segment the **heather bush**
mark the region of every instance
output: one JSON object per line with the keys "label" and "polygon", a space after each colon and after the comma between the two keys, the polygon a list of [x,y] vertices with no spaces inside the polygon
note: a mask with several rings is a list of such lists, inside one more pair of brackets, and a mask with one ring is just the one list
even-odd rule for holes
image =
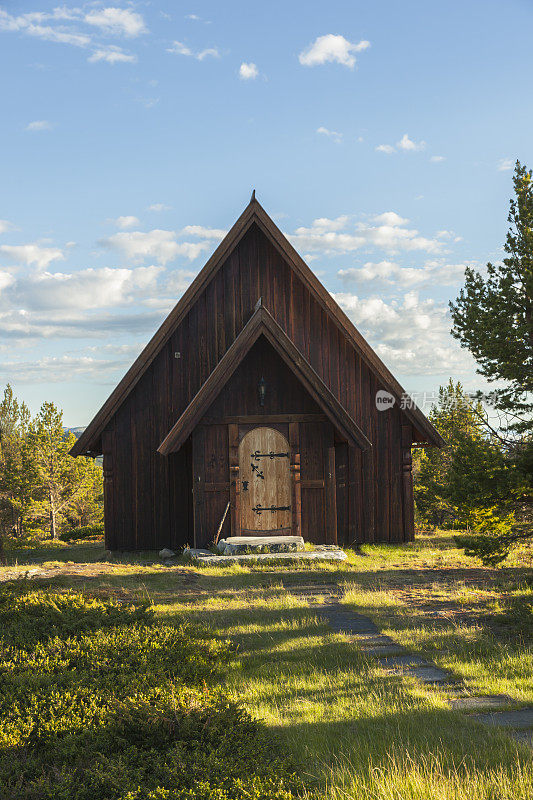
{"label": "heather bush", "polygon": [[213,640],[203,629],[156,620],[149,608],[88,597],[75,591],[33,590],[24,582],[0,590],[0,799],[26,800],[212,800],[289,800],[299,784],[266,729],[238,704],[227,698],[221,685],[231,650],[226,642]]}

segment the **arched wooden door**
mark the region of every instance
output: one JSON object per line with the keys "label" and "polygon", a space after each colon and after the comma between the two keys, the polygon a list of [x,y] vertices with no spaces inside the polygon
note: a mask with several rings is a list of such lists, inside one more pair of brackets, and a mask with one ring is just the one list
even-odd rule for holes
{"label": "arched wooden door", "polygon": [[292,496],[290,447],[286,438],[277,430],[266,427],[258,427],[246,433],[239,445],[240,511],[240,527],[242,535],[281,534],[290,534],[292,525]]}

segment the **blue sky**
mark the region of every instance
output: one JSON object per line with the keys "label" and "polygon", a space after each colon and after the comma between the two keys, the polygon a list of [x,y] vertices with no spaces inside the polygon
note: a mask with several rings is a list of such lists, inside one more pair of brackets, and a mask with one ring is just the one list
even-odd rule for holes
{"label": "blue sky", "polygon": [[43,400],[52,399],[64,408],[67,425],[86,425],[248,201],[252,190],[408,391],[431,394],[450,376],[461,379],[468,389],[485,388],[470,357],[449,335],[448,300],[457,296],[466,263],[482,268],[487,260],[501,259],[514,159],[533,166],[533,104],[531,100],[533,6],[528,2],[367,2],[154,3],[62,5],[44,2],[0,3],[0,66],[2,73],[0,236],[0,377],[36,410]]}

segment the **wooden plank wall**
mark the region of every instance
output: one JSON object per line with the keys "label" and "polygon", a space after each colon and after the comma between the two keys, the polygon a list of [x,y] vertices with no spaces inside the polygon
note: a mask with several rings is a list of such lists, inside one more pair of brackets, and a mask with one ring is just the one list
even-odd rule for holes
{"label": "wooden plank wall", "polygon": [[[251,315],[259,297],[374,445],[371,475],[361,452],[336,442],[338,536],[341,543],[369,541],[401,541],[405,539],[402,479],[402,415],[397,408],[379,413],[375,406],[375,393],[380,386],[371,371],[260,229],[254,224],[237,246],[113,418],[106,430],[109,452],[106,457],[112,471],[113,523],[110,541],[116,549],[174,546],[190,540],[192,494],[185,472],[191,468],[191,453],[169,457],[159,456],[156,449]],[[223,392],[212,412],[217,414],[240,413],[256,403],[257,363],[266,371],[269,367],[270,352],[260,344],[253,369],[241,369],[244,394],[238,395]],[[278,385],[271,387],[271,399],[277,396],[279,412],[289,406],[300,414],[311,409],[312,401],[299,386],[290,383],[291,372],[278,370]],[[213,503],[213,519],[223,513],[221,497]],[[315,501],[317,518],[324,513],[319,500]],[[371,513],[364,510],[365,499],[371,497]]]}

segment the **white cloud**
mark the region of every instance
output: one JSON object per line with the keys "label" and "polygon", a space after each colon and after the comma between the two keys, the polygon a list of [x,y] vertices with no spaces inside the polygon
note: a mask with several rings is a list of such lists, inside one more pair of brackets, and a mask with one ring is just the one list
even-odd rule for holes
{"label": "white cloud", "polygon": [[47,131],[52,130],[53,126],[49,121],[43,120],[37,120],[31,122],[26,126],[25,130],[30,132]]}
{"label": "white cloud", "polygon": [[71,45],[83,48],[89,46],[91,42],[91,36],[70,29],[66,29],[63,25],[56,27],[41,24],[46,21],[71,20],[76,18],[74,13],[70,16],[59,9],[51,13],[37,12],[32,12],[16,16],[10,15],[4,10],[0,8],[0,30],[12,32],[21,32],[31,36],[52,42]]}
{"label": "white cloud", "polygon": [[227,230],[206,227],[197,225],[187,225],[180,231],[180,235],[192,236],[209,239],[221,240],[227,234]]}
{"label": "white cloud", "polygon": [[212,57],[217,58],[221,56],[217,48],[206,48],[197,54],[196,58],[201,61],[208,57]]}
{"label": "white cloud", "polygon": [[319,134],[324,135],[330,138],[337,143],[341,143],[343,138],[343,134],[334,130],[330,130],[322,126],[321,126],[315,131]]}
{"label": "white cloud", "polygon": [[380,225],[395,226],[402,226],[408,223],[410,221],[406,218],[403,218],[395,212],[389,211],[390,212],[385,212],[375,216],[372,218],[374,222]]}
{"label": "white cloud", "polygon": [[163,315],[160,310],[140,311],[135,309],[128,313],[119,313],[115,310],[96,313],[92,310],[89,314],[84,310],[63,309],[58,311],[29,312],[21,307],[0,313],[0,335],[9,340],[24,341],[45,339],[86,338],[89,327],[91,337],[107,338],[123,334],[131,334],[148,333],[161,323]]}
{"label": "white cloud", "polygon": [[[142,16],[132,10],[115,7],[96,8],[87,12],[81,8],[68,8],[63,6],[56,8],[49,12],[31,12],[15,16],[0,8],[0,31],[17,32],[47,41],[83,48],[95,46],[95,50],[89,59],[90,62],[122,63],[132,63],[137,60],[136,56],[126,53],[118,47],[110,45],[103,45],[95,41],[95,36],[116,36],[134,38],[145,32],[146,28]],[[79,31],[78,26],[88,26],[89,31]]]}
{"label": "white cloud", "polygon": [[387,154],[391,154],[396,152],[394,146],[387,144],[382,144],[377,146],[375,149],[378,152],[382,152]]}
{"label": "white cloud", "polygon": [[11,245],[0,245],[0,254],[4,254],[7,258],[19,263],[24,264],[29,266],[34,265],[39,269],[46,269],[54,260],[64,260],[65,257],[61,249],[53,247],[44,247],[35,243],[30,244],[20,245],[15,246]]}
{"label": "white cloud", "polygon": [[14,227],[13,224],[6,220],[4,220],[0,219],[0,234],[4,233],[10,230]]}
{"label": "white cloud", "polygon": [[334,220],[320,219],[314,221],[310,227],[300,227],[292,234],[287,234],[292,244],[301,251],[331,253],[346,253],[361,249],[381,249],[388,252],[405,251],[426,251],[432,253],[439,252],[443,245],[436,239],[430,239],[419,234],[418,230],[405,227],[406,220],[393,212],[386,212],[373,218],[368,222],[355,223],[351,230],[345,231],[349,218],[345,215]]}
{"label": "white cloud", "polygon": [[448,230],[441,230],[436,232],[436,237],[440,239],[451,240],[458,242],[462,241],[463,237],[456,235],[454,231]]}
{"label": "white cloud", "polygon": [[439,285],[444,286],[460,283],[464,278],[465,264],[448,264],[437,261],[429,261],[421,268],[403,267],[394,262],[384,260],[379,262],[367,262],[361,267],[342,269],[338,271],[338,276],[346,286],[364,284],[372,282],[381,283],[387,285],[395,285],[407,288],[414,286],[430,285],[434,286]]}
{"label": "white cloud", "polygon": [[172,295],[173,302],[185,291],[196,276],[198,271],[184,270],[177,270],[172,272],[165,286],[165,293]]}
{"label": "white cloud", "polygon": [[353,69],[356,62],[355,54],[363,51],[370,47],[370,42],[363,40],[357,43],[351,42],[341,35],[328,34],[319,37],[303,51],[298,56],[300,64],[307,66],[313,66],[320,65],[330,62],[335,62]]}
{"label": "white cloud", "polygon": [[140,222],[138,218],[134,216],[120,216],[113,221],[116,226],[121,229],[125,229],[133,227],[140,224]]}
{"label": "white cloud", "polygon": [[126,257],[135,263],[147,258],[152,258],[163,265],[181,255],[191,260],[197,257],[200,253],[209,248],[209,243],[204,241],[196,243],[186,242],[180,243],[176,242],[176,235],[174,231],[155,229],[146,233],[137,231],[117,233],[101,242],[102,245],[119,251]]}
{"label": "white cloud", "polygon": [[178,41],[174,41],[173,46],[167,49],[167,52],[188,56],[193,56],[193,52],[183,43]]}
{"label": "white cloud", "polygon": [[259,74],[258,68],[255,63],[251,62],[244,62],[240,64],[239,73],[239,77],[243,80],[253,80],[257,78]]}
{"label": "white cloud", "polygon": [[8,272],[0,270],[0,293],[5,289],[10,286],[14,284],[15,280],[14,276]]}
{"label": "white cloud", "polygon": [[440,163],[446,160],[444,156],[436,155],[430,157],[430,161],[434,163]]}
{"label": "white cloud", "polygon": [[89,63],[105,62],[112,65],[116,63],[134,63],[138,60],[136,55],[126,53],[120,47],[112,45],[98,47],[88,59]]}
{"label": "white cloud", "polygon": [[[426,141],[421,141],[417,142],[410,139],[406,132],[396,144],[396,147],[390,144],[381,144],[375,147],[375,151],[390,154],[395,153],[397,148],[406,152],[422,151],[426,146]],[[443,157],[433,157],[433,160],[443,160]]]}
{"label": "white cloud", "polygon": [[444,306],[436,306],[433,300],[420,300],[417,291],[405,293],[402,299],[386,303],[379,297],[361,298],[354,294],[344,293],[333,294],[334,298],[370,342],[378,354],[392,370],[408,375],[433,375],[470,373],[474,366],[471,356],[461,348],[450,335],[451,321],[448,308]]}
{"label": "white cloud", "polygon": [[145,343],[138,342],[134,344],[100,344],[92,346],[88,346],[86,349],[90,352],[101,353],[107,353],[115,355],[136,356],[141,352],[145,345]]}
{"label": "white cloud", "polygon": [[162,203],[155,203],[148,206],[148,210],[154,212],[159,212],[166,211],[172,209],[170,208],[172,207]]}
{"label": "white cloud", "polygon": [[46,272],[19,279],[13,291],[13,298],[18,305],[31,310],[90,309],[103,308],[128,304],[136,297],[143,297],[146,290],[155,285],[157,279],[163,268],[154,265],[132,269],[118,268],[90,268],[71,273],[56,273]]}
{"label": "white cloud", "polygon": [[[312,223],[311,231],[314,233],[321,234],[342,230],[347,224],[350,219],[348,215],[342,215],[335,219],[331,219],[324,217],[315,219]],[[299,228],[297,232],[307,230],[304,228]]]}
{"label": "white cloud", "polygon": [[125,36],[131,38],[139,36],[147,31],[143,18],[141,15],[128,9],[113,7],[106,7],[108,8],[96,9],[86,14],[84,19],[87,24],[94,26],[100,29],[103,33],[118,36]]}
{"label": "white cloud", "polygon": [[34,383],[47,382],[61,383],[76,380],[85,379],[91,382],[96,381],[100,383],[105,376],[108,380],[117,373],[123,371],[129,364],[127,358],[113,359],[99,359],[89,356],[79,356],[64,355],[60,356],[48,356],[32,361],[18,361],[4,362],[2,366],[3,370],[19,383]]}
{"label": "white cloud", "polygon": [[167,52],[180,55],[189,56],[201,61],[208,57],[212,57],[217,58],[221,56],[217,48],[207,48],[197,52],[195,52],[182,42],[174,41],[172,47],[167,49]]}
{"label": "white cloud", "polygon": [[426,146],[426,142],[422,141],[417,142],[410,139],[406,132],[400,140],[396,143],[398,148],[402,150],[410,152],[423,150]]}
{"label": "white cloud", "polygon": [[499,161],[497,168],[498,171],[505,171],[512,170],[514,166],[514,160],[511,158],[504,158]]}

